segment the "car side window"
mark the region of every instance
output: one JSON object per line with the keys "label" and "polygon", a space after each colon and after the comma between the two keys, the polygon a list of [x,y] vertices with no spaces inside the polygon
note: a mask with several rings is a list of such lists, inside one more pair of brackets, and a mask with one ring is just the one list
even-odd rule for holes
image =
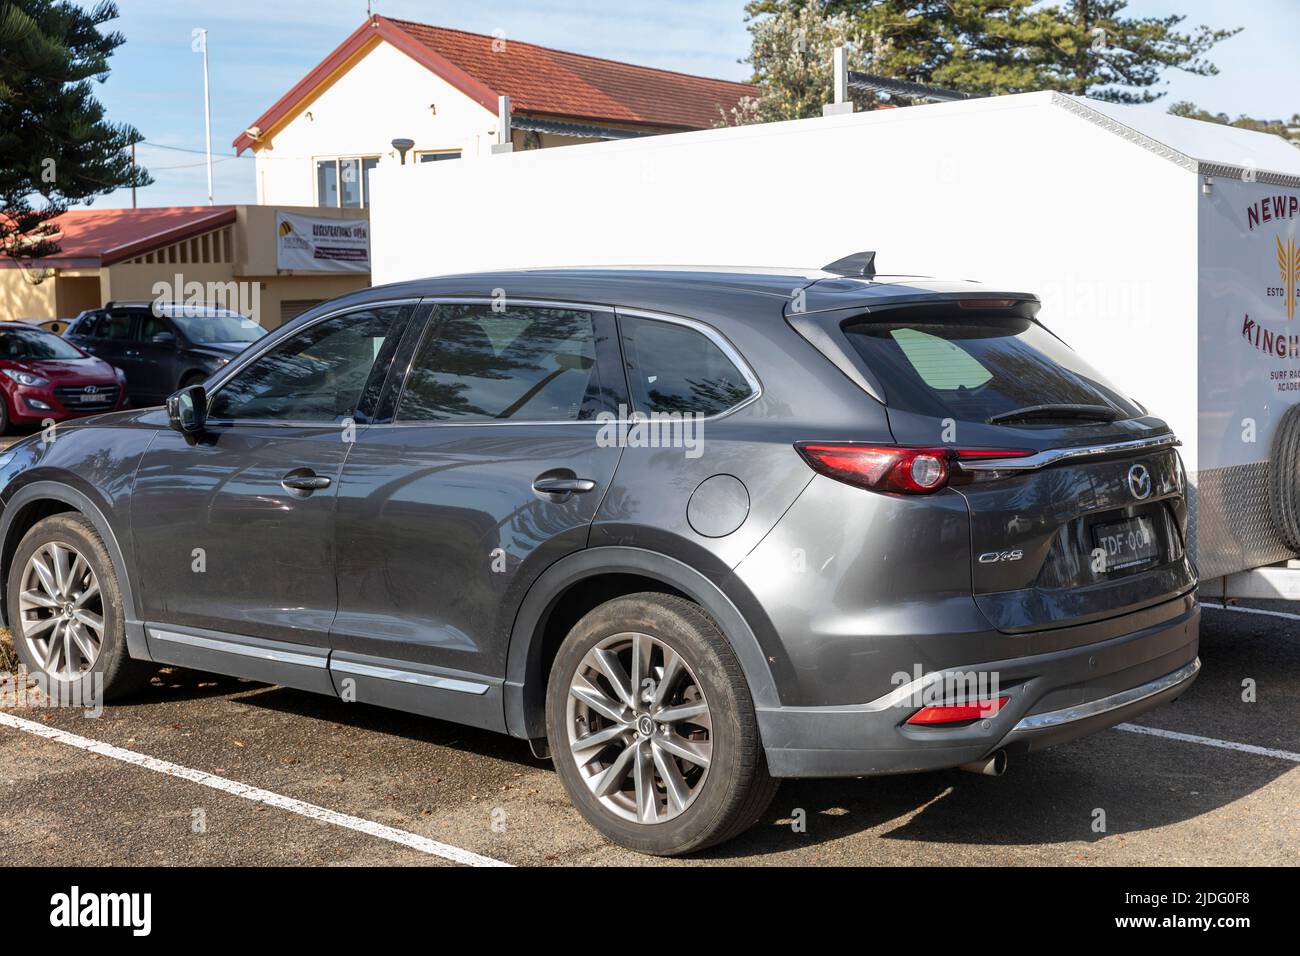
{"label": "car side window", "polygon": [[82,334],[98,340],[113,340],[123,341],[131,339],[132,315],[128,312],[115,312],[98,316],[94,321]]}
{"label": "car side window", "polygon": [[601,325],[592,311],[515,305],[496,312],[491,305],[446,304],[437,306],[414,357],[395,415],[396,421],[461,422],[484,421],[575,421],[591,419],[609,406],[610,387],[602,382],[597,356]]}
{"label": "car side window", "polygon": [[391,361],[393,340],[401,335],[396,324],[404,306],[396,305],[353,310],[312,324],[272,348],[218,387],[209,404],[209,419],[216,421],[264,420],[321,423],[341,422],[355,414],[363,391],[377,363]]}
{"label": "car side window", "polygon": [[632,399],[637,411],[645,413],[695,413],[707,416],[719,414],[743,402],[754,394],[754,387],[717,344],[701,332],[681,324],[623,315],[619,319]]}
{"label": "car side window", "polygon": [[171,328],[165,319],[151,313],[143,316],[139,324],[136,339],[141,342],[152,343],[157,334],[165,332],[172,332]]}

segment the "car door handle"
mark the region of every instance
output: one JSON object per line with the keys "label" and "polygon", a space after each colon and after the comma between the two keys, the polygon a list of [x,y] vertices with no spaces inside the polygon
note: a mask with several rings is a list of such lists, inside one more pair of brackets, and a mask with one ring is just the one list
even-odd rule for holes
{"label": "car door handle", "polygon": [[535,480],[532,486],[535,491],[542,494],[550,494],[561,495],[573,493],[584,493],[593,490],[596,486],[596,482],[590,479],[576,478],[540,478]]}
{"label": "car door handle", "polygon": [[139,356],[140,352],[137,350],[128,349],[124,351],[124,356]]}
{"label": "car door handle", "polygon": [[309,473],[291,472],[281,480],[281,485],[287,490],[294,492],[301,492],[308,493],[327,488],[331,485],[331,479],[326,476],[320,476]]}

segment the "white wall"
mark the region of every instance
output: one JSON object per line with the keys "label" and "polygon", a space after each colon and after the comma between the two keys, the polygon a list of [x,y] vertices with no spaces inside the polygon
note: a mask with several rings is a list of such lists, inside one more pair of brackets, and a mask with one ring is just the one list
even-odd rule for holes
{"label": "white wall", "polygon": [[371,216],[375,283],[439,274],[515,267],[656,263],[818,266],[856,251],[875,248],[880,271],[973,279],[1043,297],[1042,320],[1153,412],[1167,419],[1187,443],[1188,468],[1195,470],[1197,319],[1197,176],[1056,106],[1050,93],[1017,96],[487,157],[478,161],[382,171]]}
{"label": "white wall", "polygon": [[[495,115],[391,45],[380,40],[320,95],[300,106],[296,114],[277,130],[269,145],[255,151],[259,204],[315,206],[316,159],[381,154],[381,165],[398,163],[390,141],[405,136],[416,141],[415,151],[459,148],[467,159],[488,151],[494,138]],[[429,108],[436,103],[436,116]]]}

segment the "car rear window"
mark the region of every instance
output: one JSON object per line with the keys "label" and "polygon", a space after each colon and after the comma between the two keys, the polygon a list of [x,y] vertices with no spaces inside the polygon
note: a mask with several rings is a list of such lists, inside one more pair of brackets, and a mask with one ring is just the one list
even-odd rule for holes
{"label": "car rear window", "polygon": [[708,416],[718,415],[749,399],[755,393],[752,385],[737,367],[709,337],[689,327],[674,323],[623,315],[620,321],[632,398],[637,410],[646,413],[692,413]]}
{"label": "car rear window", "polygon": [[1060,340],[1032,320],[1015,317],[938,317],[897,322],[879,321],[852,323],[843,328],[846,337],[884,386],[886,403],[903,411],[970,422],[984,422],[993,416],[1036,405],[1085,405],[1114,407],[1120,419],[1140,416],[1143,412]]}

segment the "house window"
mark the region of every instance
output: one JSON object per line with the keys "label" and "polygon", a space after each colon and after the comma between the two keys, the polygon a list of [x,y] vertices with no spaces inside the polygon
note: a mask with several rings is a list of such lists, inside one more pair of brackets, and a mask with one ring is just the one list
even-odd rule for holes
{"label": "house window", "polygon": [[378,164],[378,157],[342,157],[337,159],[318,160],[316,164],[317,190],[317,207],[359,208],[370,206],[370,173]]}
{"label": "house window", "polygon": [[426,151],[417,153],[417,162],[422,163],[433,162],[445,160],[460,159],[462,154],[460,150],[441,150],[439,151]]}

